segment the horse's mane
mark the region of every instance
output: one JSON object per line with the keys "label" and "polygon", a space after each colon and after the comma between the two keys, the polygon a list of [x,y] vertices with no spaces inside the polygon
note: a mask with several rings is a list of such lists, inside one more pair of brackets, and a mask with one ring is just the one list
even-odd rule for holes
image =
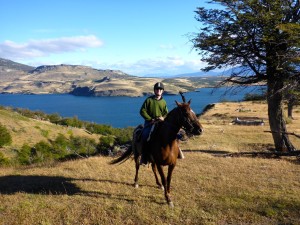
{"label": "horse's mane", "polygon": [[166,119],[174,114],[177,109],[178,111],[179,106],[174,107],[171,111],[169,111],[166,117]]}

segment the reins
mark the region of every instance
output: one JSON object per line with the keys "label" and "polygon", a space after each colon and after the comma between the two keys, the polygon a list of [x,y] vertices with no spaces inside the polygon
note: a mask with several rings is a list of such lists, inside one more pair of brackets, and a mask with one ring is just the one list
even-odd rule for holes
{"label": "reins", "polygon": [[[194,126],[193,125],[187,117],[183,115],[183,113],[179,106],[174,109],[171,112],[174,110],[179,111],[178,113],[177,111],[176,119],[175,119],[177,126],[174,124],[168,121],[165,121],[169,126],[174,128],[174,129],[175,131],[175,128],[177,133],[179,129],[182,128],[186,131],[188,130],[190,133],[194,128]],[[185,125],[184,127],[185,123],[187,123],[190,127],[191,128],[187,128]],[[181,118],[183,118],[183,122],[182,120]],[[169,116],[171,115],[170,113]]]}

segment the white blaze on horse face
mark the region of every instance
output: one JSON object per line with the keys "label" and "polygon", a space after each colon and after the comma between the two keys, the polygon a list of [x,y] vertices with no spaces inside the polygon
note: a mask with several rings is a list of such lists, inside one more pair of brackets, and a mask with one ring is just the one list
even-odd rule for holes
{"label": "white blaze on horse face", "polygon": [[194,127],[199,127],[198,131],[200,131],[200,135],[203,131],[203,130],[202,126],[199,121],[195,112],[191,109],[190,108],[190,113],[191,111],[190,116],[192,117],[191,119],[193,122]]}

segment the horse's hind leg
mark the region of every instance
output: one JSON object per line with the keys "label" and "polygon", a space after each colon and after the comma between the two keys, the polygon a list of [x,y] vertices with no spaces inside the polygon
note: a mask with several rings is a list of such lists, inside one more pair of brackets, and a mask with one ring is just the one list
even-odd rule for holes
{"label": "horse's hind leg", "polygon": [[155,163],[151,163],[152,169],[153,172],[155,177],[156,183],[158,185],[158,189],[159,188],[164,190],[164,188],[159,180],[157,175],[157,171],[156,164]]}
{"label": "horse's hind leg", "polygon": [[136,172],[134,180],[134,187],[137,188],[139,187],[138,182],[138,173],[140,165],[140,156],[136,157],[135,158]]}

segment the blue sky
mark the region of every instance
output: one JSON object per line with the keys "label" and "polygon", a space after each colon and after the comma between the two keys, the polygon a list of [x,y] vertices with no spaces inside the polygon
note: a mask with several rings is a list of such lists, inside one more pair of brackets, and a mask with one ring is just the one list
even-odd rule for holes
{"label": "blue sky", "polygon": [[120,70],[129,74],[138,76],[153,75],[172,75],[200,71],[205,65],[192,47],[192,43],[189,40],[189,34],[198,32],[201,24],[194,19],[196,7],[204,6],[206,1],[198,0],[118,0],[8,0],[2,0],[0,18],[1,23],[0,42],[0,57],[33,66],[63,64],[84,65],[99,69],[107,69]]}

